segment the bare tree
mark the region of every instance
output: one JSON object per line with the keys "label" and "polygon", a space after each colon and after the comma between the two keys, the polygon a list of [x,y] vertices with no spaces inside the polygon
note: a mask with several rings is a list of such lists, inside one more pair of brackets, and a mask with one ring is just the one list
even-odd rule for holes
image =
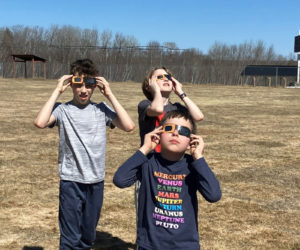
{"label": "bare tree", "polygon": [[[175,42],[169,41],[162,44],[158,41],[149,41],[146,46],[140,46],[138,40],[133,36],[127,36],[121,33],[114,34],[107,29],[100,33],[95,29],[83,29],[71,26],[61,26],[54,25],[47,29],[39,27],[26,27],[19,25],[10,28],[6,27],[0,28],[0,55],[2,75],[10,78],[12,65],[11,54],[34,54],[47,59],[47,77],[56,78],[68,72],[70,63],[79,58],[91,58],[98,66],[100,74],[113,81],[125,81],[129,80],[142,81],[146,71],[151,67],[166,66],[172,70],[180,81],[195,83],[207,83],[238,84],[241,79],[240,73],[247,64],[285,64],[290,65],[295,64],[295,55],[291,54],[288,58],[276,54],[272,45],[268,47],[263,41],[253,41],[230,45],[219,42],[214,43],[206,55],[197,49],[179,49]],[[20,75],[22,71],[22,66],[18,65],[16,74]]]}
{"label": "bare tree", "polygon": [[2,50],[1,56],[1,60],[3,64],[3,75],[4,77],[8,77],[10,74],[11,70],[10,70],[12,66],[11,61],[11,54],[13,54],[14,48],[14,42],[13,35],[10,29],[9,28],[5,28],[2,35],[2,41],[1,46]]}

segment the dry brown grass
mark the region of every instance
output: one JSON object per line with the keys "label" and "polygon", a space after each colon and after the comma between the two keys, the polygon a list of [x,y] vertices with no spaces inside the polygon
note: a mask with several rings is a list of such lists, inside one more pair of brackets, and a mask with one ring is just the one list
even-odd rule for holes
{"label": "dry brown grass", "polygon": [[[199,198],[199,226],[202,249],[300,249],[300,230],[299,226],[300,216],[300,106],[299,89],[266,88],[262,87],[212,86],[185,85],[184,90],[201,108],[205,115],[205,120],[199,124],[198,132],[203,135],[206,145],[205,156],[221,182],[223,194],[222,200],[215,204],[210,204]],[[57,220],[58,204],[58,192],[57,155],[58,140],[57,129],[38,129],[33,126],[33,121],[38,111],[56,85],[56,81],[0,79],[1,92],[0,107],[0,141],[1,145],[0,158],[0,222],[1,226],[0,241],[0,249],[29,249],[34,247],[58,249],[59,233]],[[107,173],[105,185],[105,198],[97,235],[97,249],[108,249],[133,249],[135,238],[135,211],[133,199],[133,187],[121,190],[112,185],[112,177],[118,166],[139,147],[138,127],[132,133],[126,133],[116,129],[108,132],[107,159]],[[137,104],[143,97],[139,83],[111,83],[113,91],[137,124]],[[71,97],[71,91],[67,91],[59,101],[68,101]],[[99,93],[95,93],[93,100],[100,101],[104,99]]]}

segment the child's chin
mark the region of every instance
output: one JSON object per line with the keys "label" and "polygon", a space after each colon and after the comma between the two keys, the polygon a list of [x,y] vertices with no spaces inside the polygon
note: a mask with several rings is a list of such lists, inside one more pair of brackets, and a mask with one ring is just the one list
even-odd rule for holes
{"label": "child's chin", "polygon": [[177,145],[173,144],[175,145],[172,145],[166,149],[168,152],[175,154],[181,154],[185,153],[186,150],[183,151],[183,149],[177,147]]}

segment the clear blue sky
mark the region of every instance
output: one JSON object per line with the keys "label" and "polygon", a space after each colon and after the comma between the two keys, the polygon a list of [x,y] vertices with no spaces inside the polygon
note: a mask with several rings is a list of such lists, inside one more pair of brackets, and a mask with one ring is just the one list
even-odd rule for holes
{"label": "clear blue sky", "polygon": [[268,47],[273,45],[276,53],[286,56],[294,52],[294,37],[299,34],[300,24],[300,0],[160,0],[82,0],[51,0],[47,1],[39,0],[0,0],[0,27],[10,27],[16,25],[49,27],[53,25],[70,25],[82,28],[95,28],[101,32],[108,29],[114,33],[119,32],[127,36],[133,35],[141,45],[145,45],[150,41],[156,40],[161,43],[168,42],[175,42],[179,48],[197,48],[205,53],[216,41],[230,45],[253,41],[263,40]]}

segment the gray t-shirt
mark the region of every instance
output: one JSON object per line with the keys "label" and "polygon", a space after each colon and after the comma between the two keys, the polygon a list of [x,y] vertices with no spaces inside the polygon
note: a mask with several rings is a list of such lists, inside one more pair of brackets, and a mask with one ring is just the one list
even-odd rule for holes
{"label": "gray t-shirt", "polygon": [[105,176],[105,160],[106,138],[106,126],[113,128],[112,120],[116,117],[116,113],[108,106],[104,102],[97,104],[92,102],[83,108],[75,106],[71,101],[64,104],[57,103],[52,113],[56,119],[55,125],[57,125],[59,129],[59,157],[58,161],[59,167],[59,175],[62,180],[72,181],[89,184],[96,183],[104,180]]}

